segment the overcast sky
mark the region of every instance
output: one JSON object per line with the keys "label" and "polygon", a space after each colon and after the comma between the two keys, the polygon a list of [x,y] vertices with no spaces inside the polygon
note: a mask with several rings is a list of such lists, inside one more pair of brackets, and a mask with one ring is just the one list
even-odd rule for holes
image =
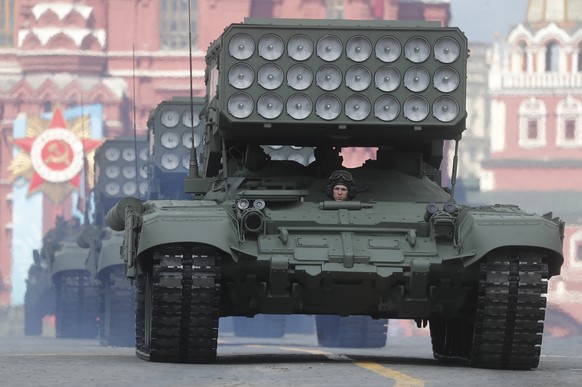
{"label": "overcast sky", "polygon": [[492,42],[494,33],[498,32],[502,38],[507,37],[508,33],[512,27],[517,25],[525,19],[526,11],[528,0],[451,0],[451,7],[452,19],[450,25],[458,27],[463,30],[470,41],[483,42]]}

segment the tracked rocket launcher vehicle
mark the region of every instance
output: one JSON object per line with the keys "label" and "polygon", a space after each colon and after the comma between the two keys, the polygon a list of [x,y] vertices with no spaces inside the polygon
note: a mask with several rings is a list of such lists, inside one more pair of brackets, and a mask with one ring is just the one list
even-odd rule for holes
{"label": "tracked rocket launcher vehicle", "polygon": [[[453,140],[456,150],[466,122],[467,38],[458,28],[444,28],[435,23],[419,22],[248,19],[244,23],[230,25],[207,51],[204,153],[199,166],[193,150],[185,190],[193,196],[190,200],[153,200],[143,203],[135,198],[124,198],[107,214],[110,228],[124,231],[123,253],[127,276],[137,281],[136,354],[145,360],[167,362],[207,362],[215,360],[219,317],[258,314],[314,314],[415,320],[419,326],[429,324],[436,359],[464,359],[474,367],[531,369],[539,363],[548,278],[561,272],[563,223],[549,215],[528,214],[514,205],[462,206],[454,202],[455,157],[451,188],[441,188],[440,170],[444,141]],[[290,160],[273,160],[261,148],[272,144],[316,148],[316,160],[306,166]],[[352,200],[337,202],[326,195],[329,174],[338,169],[348,169],[356,183]],[[357,168],[342,168],[339,149],[352,147],[377,147],[376,157]]]}

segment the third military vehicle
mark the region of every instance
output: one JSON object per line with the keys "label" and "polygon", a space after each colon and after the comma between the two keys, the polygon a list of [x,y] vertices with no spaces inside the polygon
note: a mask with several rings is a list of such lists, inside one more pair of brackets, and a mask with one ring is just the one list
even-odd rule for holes
{"label": "third military vehicle", "polygon": [[119,346],[135,346],[135,338],[133,332],[135,328],[135,291],[132,282],[125,277],[125,266],[119,254],[123,238],[122,233],[111,230],[105,225],[105,213],[121,198],[125,196],[145,197],[147,189],[148,177],[145,165],[148,158],[148,149],[145,141],[131,138],[108,139],[100,146],[95,155],[95,185],[93,189],[95,207],[94,220],[91,225],[86,226],[77,241],[80,246],[88,248],[87,267],[98,288],[99,340],[102,345]]}
{"label": "third military vehicle", "polygon": [[[204,153],[198,166],[196,149],[192,148],[185,188],[193,197],[188,200],[153,200],[142,203],[136,198],[124,198],[108,213],[108,224],[115,230],[124,230],[123,254],[127,276],[137,282],[136,354],[145,360],[167,362],[210,362],[216,358],[219,317],[261,314],[313,314],[415,320],[420,327],[429,323],[434,356],[438,359],[464,359],[474,367],[534,369],[539,363],[548,278],[561,272],[563,223],[549,215],[527,214],[514,205],[460,206],[454,201],[455,157],[451,187],[442,188],[440,171],[445,141],[452,141],[456,152],[466,122],[467,39],[459,29],[428,22],[247,19],[244,23],[230,25],[207,51]],[[315,161],[306,166],[292,160],[278,160],[268,157],[263,146],[316,147]],[[332,201],[328,177],[337,169],[348,170],[353,178],[349,201]],[[359,167],[345,168],[339,155],[341,149],[357,147],[376,148],[376,155]],[[163,112],[156,119],[168,119]]]}
{"label": "third military vehicle", "polygon": [[[58,216],[54,227],[45,234],[40,252],[34,252],[34,263],[29,273],[25,298],[25,311],[28,311],[29,303],[42,303],[42,313],[37,312],[31,316],[25,315],[25,334],[41,334],[42,324],[40,319],[47,314],[54,314],[56,322],[56,336],[60,338],[93,338],[97,336],[97,289],[86,266],[87,249],[78,246],[76,240],[82,229],[80,220],[74,217],[68,220]],[[37,328],[31,331],[29,323],[35,324]],[[40,275],[48,276],[41,279]]]}

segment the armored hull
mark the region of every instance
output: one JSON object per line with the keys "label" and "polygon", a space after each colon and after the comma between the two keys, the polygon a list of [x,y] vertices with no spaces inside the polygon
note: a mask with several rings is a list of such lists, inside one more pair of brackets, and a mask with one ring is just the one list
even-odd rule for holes
{"label": "armored hull", "polygon": [[[376,318],[413,319],[422,324],[430,323],[435,356],[439,358],[465,358],[476,366],[524,368],[535,367],[539,359],[540,317],[544,313],[547,279],[558,272],[561,262],[560,222],[520,211],[516,206],[490,206],[474,208],[453,205],[448,194],[427,178],[418,178],[394,171],[364,168],[351,171],[362,187],[358,201],[336,202],[326,200],[321,179],[287,176],[282,178],[292,190],[246,190],[257,181],[251,178],[236,187],[240,199],[267,204],[240,209],[236,201],[149,201],[136,212],[130,210],[127,224],[124,251],[137,251],[136,260],[129,260],[138,280],[138,306],[143,300],[143,307],[137,314],[143,338],[138,343],[138,353],[147,359],[162,361],[209,361],[215,356],[218,317],[264,313],[278,314],[361,315]],[[204,339],[203,352],[182,350],[177,340],[163,333],[178,330],[194,344]],[[196,330],[186,328],[181,322],[185,318],[200,325]],[[514,331],[506,332],[505,321],[511,321]],[[451,339],[451,329],[462,338]],[[466,333],[457,328],[467,325]],[[139,242],[132,247],[130,239]],[[460,339],[463,348],[456,348]],[[270,176],[270,183],[278,180]]]}

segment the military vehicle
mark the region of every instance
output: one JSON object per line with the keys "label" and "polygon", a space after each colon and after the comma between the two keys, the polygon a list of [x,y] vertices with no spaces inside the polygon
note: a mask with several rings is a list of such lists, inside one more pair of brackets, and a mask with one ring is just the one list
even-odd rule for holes
{"label": "military vehicle", "polygon": [[41,251],[34,251],[34,262],[29,271],[25,301],[25,335],[42,335],[42,317],[51,314],[55,314],[56,324],[56,336],[60,338],[94,338],[97,334],[97,290],[88,270],[85,265],[87,253],[87,249],[80,248],[75,241],[82,229],[79,219],[75,218],[68,220],[57,216],[55,227],[45,234]]}
{"label": "military vehicle", "polygon": [[92,224],[84,228],[76,242],[83,248],[88,248],[87,267],[98,288],[99,340],[102,345],[115,346],[135,346],[135,290],[132,282],[125,277],[125,266],[120,255],[120,251],[123,235],[108,228],[105,223],[105,214],[121,197],[133,195],[144,199],[147,190],[148,176],[145,166],[148,156],[147,141],[128,138],[107,139],[95,153],[94,217]]}
{"label": "military vehicle", "polygon": [[[174,97],[173,99],[161,102],[150,114],[148,121],[148,142],[149,146],[148,157],[149,176],[147,197],[151,200],[175,199],[189,199],[192,196],[185,193],[184,182],[188,174],[192,144],[198,149],[202,150],[204,133],[204,123],[200,118],[200,113],[205,99],[197,97],[190,102],[190,98]],[[199,150],[198,163],[201,155]]]}
{"label": "military vehicle", "polygon": [[[210,45],[206,57],[206,82],[204,166],[198,166],[196,150],[192,148],[189,174],[184,185],[192,200],[154,200],[142,203],[137,198],[123,198],[106,216],[113,230],[124,230],[123,253],[127,276],[137,281],[136,354],[145,361],[207,363],[216,359],[218,323],[221,316],[246,316],[256,314],[313,314],[415,320],[419,326],[430,325],[434,357],[441,360],[463,359],[474,367],[521,369],[535,368],[539,363],[548,278],[561,272],[563,224],[559,219],[524,212],[514,205],[461,206],[454,201],[458,145],[466,123],[467,38],[458,28],[440,27],[439,23],[423,22],[251,19],[230,26]],[[342,167],[338,150],[353,147],[377,148],[376,157],[350,170],[355,182],[348,201],[331,201],[327,176]],[[316,160],[307,167],[291,160],[270,160],[261,145],[316,146]],[[442,188],[440,169],[445,141],[452,141],[455,152],[450,187]]]}

